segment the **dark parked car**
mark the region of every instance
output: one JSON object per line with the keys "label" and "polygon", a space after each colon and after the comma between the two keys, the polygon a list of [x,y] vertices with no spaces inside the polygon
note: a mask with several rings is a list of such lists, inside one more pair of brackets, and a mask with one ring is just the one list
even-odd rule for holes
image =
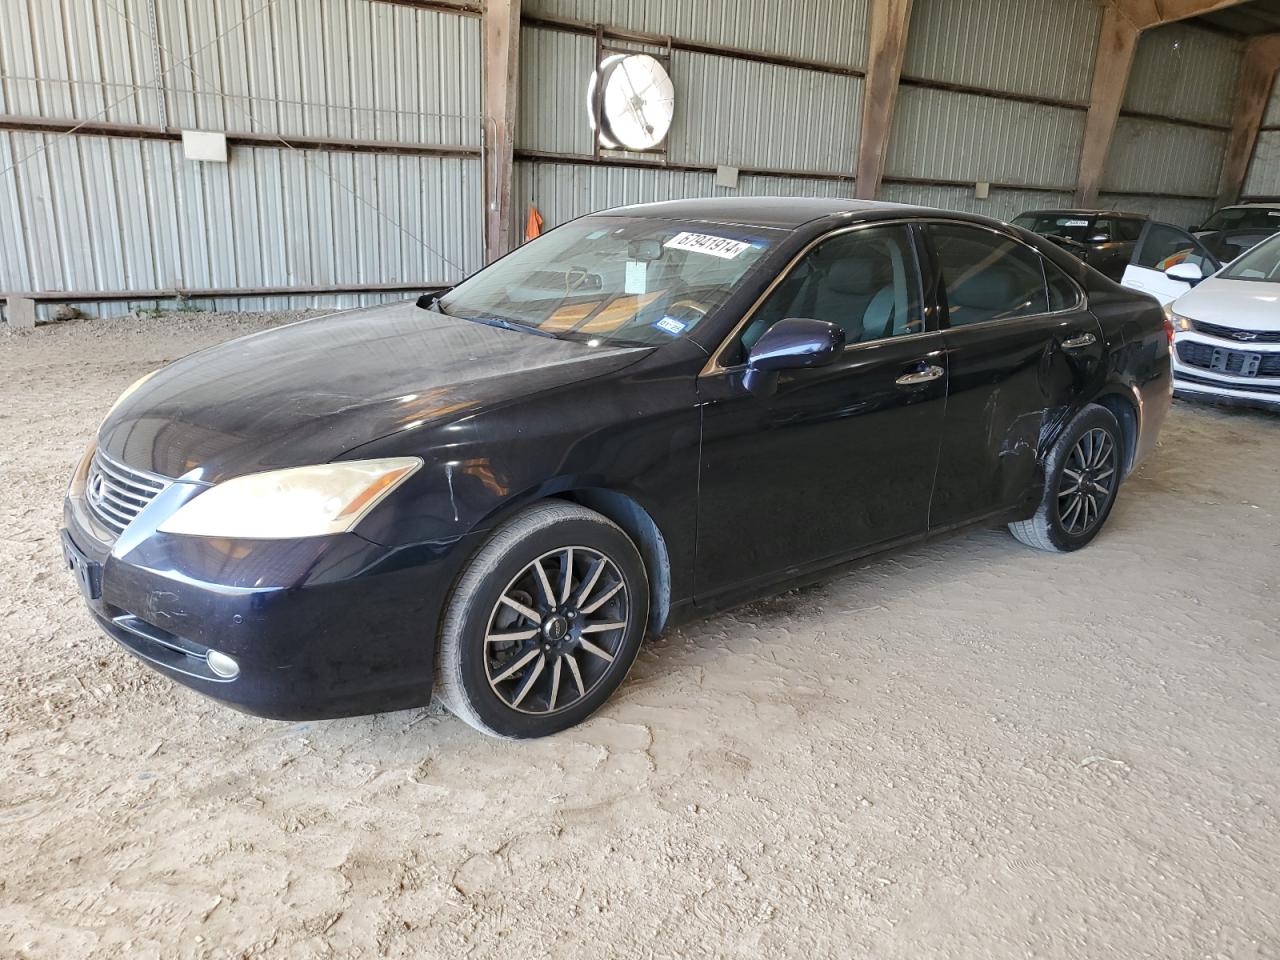
{"label": "dark parked car", "polygon": [[765,198],[668,202],[612,210],[558,227],[436,298],[310,319],[196,353],[138,382],[110,411],[72,480],[65,506],[64,549],[96,621],[122,645],[170,677],[249,712],[280,718],[330,717],[424,705],[435,688],[454,713],[483,731],[513,738],[550,734],[588,717],[622,681],[646,631],[783,587],[850,559],[970,524],[1006,522],[1021,541],[1049,550],[1073,550],[1090,542],[1107,519],[1122,479],[1153,445],[1171,395],[1168,328],[1156,302],[1112,283],[1036,235],[977,216],[866,202]]}
{"label": "dark parked car", "polygon": [[1280,206],[1272,204],[1241,204],[1221,208],[1201,225],[1191,229],[1220,263],[1230,262],[1257,244],[1280,231]]}
{"label": "dark parked car", "polygon": [[1121,279],[1147,218],[1143,215],[1103,210],[1066,209],[1025,212],[1011,221],[1016,225],[1047,238],[1117,282]]}

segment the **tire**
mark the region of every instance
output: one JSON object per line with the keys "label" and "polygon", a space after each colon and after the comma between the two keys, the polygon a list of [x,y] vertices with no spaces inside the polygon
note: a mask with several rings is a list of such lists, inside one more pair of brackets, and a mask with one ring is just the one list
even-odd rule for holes
{"label": "tire", "polygon": [[620,685],[634,661],[647,625],[650,586],[638,549],[621,529],[598,513],[568,502],[545,502],[529,508],[498,528],[464,569],[448,601],[441,629],[436,688],[447,710],[479,731],[498,738],[523,739],[547,736],[578,724],[599,708]]}
{"label": "tire", "polygon": [[1088,405],[1076,416],[1054,444],[1045,460],[1044,490],[1035,514],[1030,519],[1009,523],[1009,530],[1020,542],[1039,549],[1056,552],[1074,551],[1089,544],[1103,527],[1112,509],[1123,475],[1124,451],[1123,439],[1115,416],[1102,406]]}

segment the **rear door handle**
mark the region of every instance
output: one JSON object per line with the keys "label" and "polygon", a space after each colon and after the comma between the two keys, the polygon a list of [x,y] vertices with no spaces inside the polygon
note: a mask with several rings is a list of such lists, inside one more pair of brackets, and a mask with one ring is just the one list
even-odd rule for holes
{"label": "rear door handle", "polygon": [[922,385],[938,379],[943,376],[944,372],[943,368],[935,365],[928,365],[919,370],[901,376],[895,381],[898,386],[907,387]]}
{"label": "rear door handle", "polygon": [[1096,342],[1096,337],[1092,334],[1087,332],[1063,341],[1060,345],[1065,349],[1080,349],[1091,345]]}

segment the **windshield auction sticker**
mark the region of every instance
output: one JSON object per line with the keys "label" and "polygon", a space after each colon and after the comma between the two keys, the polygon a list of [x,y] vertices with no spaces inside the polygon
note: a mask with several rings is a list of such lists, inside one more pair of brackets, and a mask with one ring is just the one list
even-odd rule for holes
{"label": "windshield auction sticker", "polygon": [[690,232],[681,232],[664,243],[665,247],[701,253],[724,259],[734,259],[753,245],[749,243],[716,236]]}

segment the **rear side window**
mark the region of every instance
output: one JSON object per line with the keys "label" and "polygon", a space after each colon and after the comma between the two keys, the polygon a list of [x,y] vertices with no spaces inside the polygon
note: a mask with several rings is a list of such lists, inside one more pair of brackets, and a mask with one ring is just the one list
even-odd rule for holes
{"label": "rear side window", "polygon": [[1151,223],[1135,252],[1131,262],[1137,266],[1162,271],[1180,263],[1192,263],[1200,266],[1206,275],[1217,270],[1218,264],[1201,244],[1186,231],[1164,224]]}
{"label": "rear side window", "polygon": [[946,296],[948,326],[955,327],[1046,312],[1048,307],[1042,258],[1021,244],[993,232],[975,227],[947,224],[929,224],[927,228],[941,274]]}
{"label": "rear side window", "polygon": [[1058,267],[1046,258],[1043,265],[1047,288],[1049,311],[1057,311],[1071,309],[1078,305],[1080,295],[1077,287],[1071,279]]}

